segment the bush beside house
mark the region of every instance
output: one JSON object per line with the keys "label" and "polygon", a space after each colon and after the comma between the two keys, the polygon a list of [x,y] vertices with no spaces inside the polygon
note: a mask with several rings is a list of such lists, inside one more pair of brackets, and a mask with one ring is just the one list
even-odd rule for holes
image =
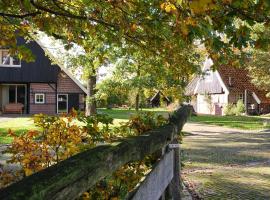
{"label": "bush beside house", "polygon": [[234,115],[236,115],[237,116],[242,114],[245,113],[245,106],[242,100],[238,100],[236,105],[231,103],[227,104],[224,109],[224,114],[229,116]]}

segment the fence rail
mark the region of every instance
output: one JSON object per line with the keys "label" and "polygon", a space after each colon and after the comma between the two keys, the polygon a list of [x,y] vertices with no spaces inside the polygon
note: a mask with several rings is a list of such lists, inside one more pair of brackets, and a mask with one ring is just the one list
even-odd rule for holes
{"label": "fence rail", "polygon": [[[172,170],[173,174],[167,185],[163,186],[163,188],[169,186],[169,190],[174,188],[179,189],[179,166],[176,165],[179,163],[179,149],[173,153],[165,152],[165,149],[170,143],[175,142],[175,138],[181,130],[189,115],[191,109],[187,106],[183,106],[170,117],[170,123],[157,129],[147,132],[143,135],[134,137],[126,138],[116,143],[97,147],[78,154],[57,164],[32,175],[25,178],[20,181],[0,190],[0,199],[52,199],[75,199],[104,177],[110,175],[120,167],[129,162],[141,160],[147,155],[157,152],[158,150],[163,149],[164,154],[163,157],[168,160],[161,159],[157,167],[161,165],[160,163],[165,162],[161,168],[160,169],[164,170],[164,166],[168,166],[167,170]],[[135,197],[142,194],[141,189],[146,182],[144,182],[140,188],[138,188],[131,198],[139,199]],[[148,175],[145,181],[155,172],[156,168]],[[167,174],[170,172],[168,171],[162,173]],[[160,176],[156,176],[153,178],[160,178]],[[143,199],[148,199],[145,195]],[[166,156],[170,155],[170,159]],[[173,161],[171,160],[173,154]],[[158,172],[160,175],[160,170]]]}

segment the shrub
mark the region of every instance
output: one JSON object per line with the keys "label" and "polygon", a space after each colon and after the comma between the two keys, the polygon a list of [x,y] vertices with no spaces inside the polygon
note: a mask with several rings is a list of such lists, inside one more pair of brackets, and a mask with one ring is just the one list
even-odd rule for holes
{"label": "shrub", "polygon": [[14,139],[11,145],[8,150],[12,155],[10,163],[19,163],[22,168],[21,173],[25,176],[31,175],[31,174],[41,170],[61,161],[81,151],[80,146],[84,137],[84,135],[81,129],[74,121],[77,117],[77,114],[73,112],[65,118],[57,116],[53,116],[53,117],[41,114],[35,115],[34,120],[35,125],[41,128],[42,131],[29,131],[22,135],[18,136],[11,131],[9,131],[9,135],[13,137]]}
{"label": "shrub", "polygon": [[137,114],[131,115],[128,122],[122,123],[120,127],[116,127],[114,130],[115,134],[120,133],[120,134],[122,137],[131,136],[137,136],[142,134],[148,131],[163,125],[167,123],[169,121],[166,119],[161,115],[155,115],[154,113],[150,112],[138,112]]}
{"label": "shrub", "polygon": [[231,103],[227,104],[224,109],[224,114],[229,116],[236,115],[238,116],[239,115],[243,114],[245,111],[245,106],[242,100],[238,100],[236,105],[235,105]]}
{"label": "shrub", "polygon": [[234,104],[230,103],[228,104],[224,107],[224,114],[229,116],[234,115],[235,115],[236,111],[235,113],[236,107]]}
{"label": "shrub", "polygon": [[109,125],[112,124],[113,124],[113,119],[107,115],[105,114],[98,114],[91,116],[86,116],[83,114],[78,116],[78,120],[84,124],[82,127],[84,132],[88,133],[89,136],[94,143],[103,142],[111,142],[111,140],[113,137]]}
{"label": "shrub", "polygon": [[[97,115],[88,117],[78,114],[73,110],[70,114],[63,116],[49,116],[41,114],[35,115],[34,119],[35,125],[39,127],[41,131],[29,131],[20,136],[15,135],[10,129],[9,133],[14,139],[12,144],[8,151],[12,154],[12,158],[8,161],[11,163],[19,163],[22,168],[18,171],[14,172],[3,170],[0,164],[0,188],[8,185],[23,178],[59,162],[75,154],[95,146],[100,142],[111,142],[120,137],[140,135],[149,130],[151,130],[168,122],[162,115],[155,115],[150,112],[139,112],[134,115],[130,116],[129,121],[116,128],[111,128],[112,120],[108,115]],[[151,155],[140,161],[127,163],[114,172],[111,176],[107,177],[99,182],[88,191],[83,194],[82,199],[114,199],[124,198],[127,193],[133,189],[143,176],[147,174],[159,157]]]}
{"label": "shrub", "polygon": [[[98,199],[102,200],[111,199],[126,199],[126,194],[134,189],[136,185],[149,171],[158,158],[157,155],[148,156],[141,161],[133,162],[126,164],[114,172],[112,176],[107,177],[99,182],[93,187],[89,191],[85,192],[83,197],[86,199]],[[138,112],[137,114],[131,115],[128,122],[122,123],[120,127],[116,127],[114,130],[115,134],[123,137],[128,136],[140,135],[159,126],[166,124],[169,121],[161,115],[155,115],[151,112]]]}
{"label": "shrub", "polygon": [[238,100],[235,108],[235,113],[236,115],[240,115],[244,113],[245,113],[245,106],[242,100]]}

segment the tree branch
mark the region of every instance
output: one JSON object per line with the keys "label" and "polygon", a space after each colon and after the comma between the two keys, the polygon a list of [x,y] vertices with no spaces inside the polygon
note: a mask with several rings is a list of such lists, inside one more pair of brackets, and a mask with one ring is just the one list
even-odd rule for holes
{"label": "tree branch", "polygon": [[6,17],[17,18],[23,19],[29,17],[33,17],[38,15],[42,13],[39,11],[35,11],[37,12],[28,13],[20,15],[10,13],[6,13],[0,12],[0,16]]}
{"label": "tree branch", "polygon": [[87,16],[75,15],[67,11],[65,13],[59,12],[54,11],[50,9],[35,3],[35,0],[30,0],[30,2],[33,6],[39,10],[49,13],[54,14],[58,16],[61,16],[74,19],[85,20],[90,20],[90,21],[98,23],[103,25],[108,26],[112,28],[117,28],[117,26],[104,21],[99,19],[94,18]]}
{"label": "tree branch", "polygon": [[62,11],[66,13],[68,13],[70,12],[66,10],[59,5],[57,0],[53,0],[54,5]]}

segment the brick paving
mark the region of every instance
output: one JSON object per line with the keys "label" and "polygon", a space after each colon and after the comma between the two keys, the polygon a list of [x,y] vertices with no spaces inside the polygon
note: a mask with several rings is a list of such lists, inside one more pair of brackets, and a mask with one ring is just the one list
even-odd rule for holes
{"label": "brick paving", "polygon": [[186,134],[183,141],[182,150],[183,150],[182,157],[185,166],[182,172],[182,176],[186,185],[193,195],[193,199],[246,199],[270,200],[270,131],[245,131],[217,126],[197,124],[193,123],[187,123],[183,130]]}

